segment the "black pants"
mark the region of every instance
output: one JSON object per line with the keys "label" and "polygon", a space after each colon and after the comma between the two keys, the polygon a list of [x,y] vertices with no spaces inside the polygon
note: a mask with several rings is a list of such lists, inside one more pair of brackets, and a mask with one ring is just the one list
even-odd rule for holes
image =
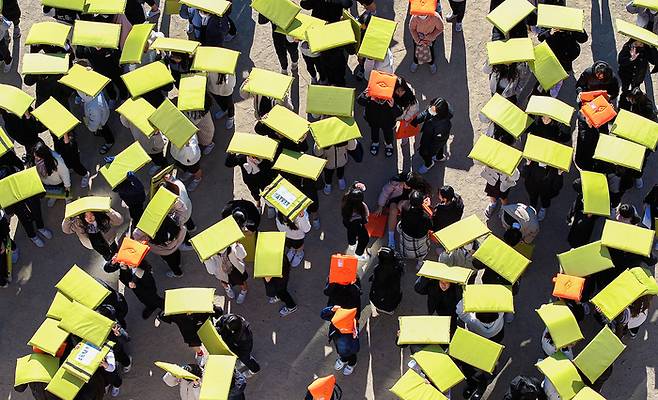
{"label": "black pants", "polygon": [[287,287],[282,287],[277,290],[276,295],[284,304],[288,309],[291,309],[297,306],[296,302],[294,300],[290,294],[287,289]]}
{"label": "black pants", "polygon": [[232,95],[227,96],[223,96],[214,94],[211,95],[215,100],[222,111],[226,112],[228,118],[233,118],[235,114],[235,108],[233,99]]}
{"label": "black pants", "polygon": [[115,339],[116,344],[113,348],[114,353],[115,357],[115,360],[119,363],[124,367],[130,366],[131,364],[130,358],[127,349],[127,342],[121,337]]}
{"label": "black pants", "polygon": [[361,220],[354,220],[356,221],[351,221],[347,227],[348,244],[351,246],[355,244],[357,245],[355,252],[355,254],[359,256],[363,254],[368,244],[370,238],[367,230]]}
{"label": "black pants", "polygon": [[129,210],[129,214],[131,219],[135,225],[138,223],[144,211],[144,204],[142,203],[126,203],[126,206],[127,204]]}
{"label": "black pants", "polygon": [[297,63],[299,58],[298,43],[296,42],[289,42],[284,34],[273,32],[272,35],[274,48],[278,58],[281,68],[287,70],[288,68],[288,54],[290,55],[290,59],[292,63]]}
{"label": "black pants", "polygon": [[4,286],[7,283],[9,275],[8,266],[9,268],[8,261],[9,263],[8,258],[7,250],[6,249],[4,253],[0,253],[0,286]]}
{"label": "black pants", "polygon": [[[430,48],[430,52],[431,58],[429,64],[434,64],[435,60],[434,47],[434,43],[436,42],[432,42],[432,44],[428,47]],[[416,56],[416,51],[417,45],[414,41],[413,43],[414,47],[413,48],[413,62],[416,64],[418,64],[418,60]]]}
{"label": "black pants", "polygon": [[251,372],[255,373],[259,372],[261,368],[257,361],[256,360],[251,354],[252,353],[246,354],[242,353],[237,355],[239,359]]}
{"label": "black pants", "polygon": [[12,62],[12,58],[11,53],[9,47],[9,41],[3,38],[0,42],[0,57],[5,64],[9,64]]}
{"label": "black pants", "polygon": [[447,142],[444,142],[432,147],[425,147],[421,145],[419,149],[419,153],[424,162],[424,165],[429,168],[432,164],[434,162],[433,158],[436,157],[439,159],[443,157],[444,153],[445,146]]}
{"label": "black pants", "polygon": [[167,166],[167,160],[162,151],[153,154],[149,154],[153,163],[159,167],[163,168]]}
{"label": "black pants", "polygon": [[338,179],[343,179],[344,177],[345,167],[339,167],[335,169],[324,168],[324,178],[325,184],[331,184],[334,172],[335,171],[336,171],[336,175]]}
{"label": "black pants", "polygon": [[195,223],[194,222],[191,217],[185,222],[185,227],[187,228],[186,237],[185,235],[184,243],[188,245],[192,245],[189,241],[191,238],[190,231],[195,229],[196,227]]}
{"label": "black pants", "polygon": [[385,144],[388,145],[392,144],[394,139],[394,126],[386,126],[377,124],[377,122],[373,121],[367,121],[370,125],[371,131],[371,139],[372,143],[379,143],[379,131],[381,130],[383,135]]}
{"label": "black pants", "polygon": [[176,275],[182,275],[183,273],[181,267],[181,253],[178,249],[171,254],[167,255],[161,255],[162,259],[166,262],[172,272]]}
{"label": "black pants", "polygon": [[307,70],[310,76],[319,79],[319,81],[325,81],[326,79],[319,64],[319,57],[310,57],[302,55],[306,65]]}
{"label": "black pants", "polygon": [[45,227],[43,220],[41,211],[40,198],[36,197],[32,197],[25,200],[16,207],[15,212],[19,221],[25,230],[28,237],[33,239],[36,235],[36,230],[41,229]]}
{"label": "black pants", "polygon": [[107,261],[111,260],[116,253],[118,249],[116,242],[108,243],[100,232],[95,233],[87,234],[93,249],[97,252]]}
{"label": "black pants", "polygon": [[80,158],[80,154],[77,142],[73,136],[69,134],[69,143],[64,143],[63,139],[59,139],[52,135],[54,144],[55,151],[61,155],[65,163],[69,168],[73,169],[75,173],[81,176],[85,176],[89,173],[88,169],[83,165]]}
{"label": "black pants", "polygon": [[345,356],[341,356],[339,357],[342,362],[346,363],[350,366],[355,366],[357,363],[357,354],[352,354],[352,355],[344,357]]}
{"label": "black pants", "polygon": [[115,139],[113,134],[111,130],[108,125],[109,125],[109,122],[102,126],[99,133],[103,138],[105,140],[106,144],[113,144],[115,143]]}
{"label": "black pants", "polygon": [[147,310],[155,310],[157,309],[164,310],[164,299],[158,295],[157,290],[155,286],[145,288],[137,286],[133,291],[138,300],[144,305]]}
{"label": "black pants", "polygon": [[449,0],[449,3],[452,10],[452,13],[454,17],[454,22],[458,23],[462,23],[465,14],[466,6],[466,0],[459,2],[453,0]]}
{"label": "black pants", "polygon": [[122,384],[122,380],[118,368],[111,372],[107,372],[106,370],[102,370],[102,374],[104,381],[105,386],[111,385],[111,386],[119,388]]}

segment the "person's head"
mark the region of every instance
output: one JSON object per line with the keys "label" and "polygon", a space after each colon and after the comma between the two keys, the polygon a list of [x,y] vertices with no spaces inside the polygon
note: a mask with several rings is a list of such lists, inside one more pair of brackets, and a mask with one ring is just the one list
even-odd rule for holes
{"label": "person's head", "polygon": [[424,195],[418,191],[417,190],[413,190],[410,194],[409,199],[409,204],[411,209],[418,209],[422,207],[424,199]]}
{"label": "person's head", "polygon": [[485,324],[490,324],[496,321],[499,317],[499,313],[485,312],[477,312],[476,314],[475,312],[475,317],[481,322]]}
{"label": "person's head", "polygon": [[201,368],[198,364],[194,363],[190,363],[183,366],[182,367],[183,369],[192,374],[198,377],[202,377],[203,373],[202,369]]}
{"label": "person's head", "polygon": [[520,242],[522,238],[522,234],[520,230],[520,225],[515,221],[510,228],[506,230],[503,236],[504,242],[510,246],[516,246]]}
{"label": "person's head", "polygon": [[398,76],[396,82],[394,90],[395,95],[398,97],[402,97],[403,96],[410,90],[408,84],[404,78],[400,76]]}
{"label": "person's head", "polygon": [[653,295],[646,295],[639,298],[632,303],[629,307],[632,317],[636,317],[636,316],[650,308],[653,297]]}
{"label": "person's head", "polygon": [[498,125],[494,124],[493,138],[501,142],[502,143],[510,146],[513,145],[516,139],[510,134]]}
{"label": "person's head", "polygon": [[612,77],[613,73],[611,68],[606,62],[600,61],[594,62],[593,71],[595,77],[598,81],[605,82],[609,81]]}
{"label": "person's head", "polygon": [[449,104],[444,98],[439,97],[432,100],[428,109],[431,115],[436,117],[440,119],[449,118],[452,116]]}
{"label": "person's head", "polygon": [[230,314],[227,318],[226,322],[225,322],[224,326],[227,331],[233,335],[239,335],[243,329],[243,325],[242,318],[234,314]]}
{"label": "person's head", "polygon": [[498,75],[499,79],[505,78],[510,81],[514,81],[518,76],[518,63],[511,63],[509,64],[497,64],[492,66],[492,72]]}
{"label": "person's head", "polygon": [[115,320],[116,316],[116,311],[114,307],[112,305],[108,304],[101,304],[96,310],[98,313],[107,318],[111,320]]}
{"label": "person's head", "polygon": [[397,261],[395,254],[395,252],[392,248],[383,246],[379,249],[378,256],[379,266],[394,266]]}
{"label": "person's head", "polygon": [[626,99],[632,104],[636,104],[641,102],[646,96],[642,90],[638,87],[636,87],[629,91],[626,95]]}
{"label": "person's head", "polygon": [[431,196],[432,190],[430,183],[421,175],[417,172],[410,172],[407,179],[406,183],[407,187],[412,189],[418,191],[424,195]]}
{"label": "person's head", "polygon": [[356,180],[348,189],[342,198],[341,211],[342,218],[350,218],[355,212],[365,218],[366,211],[364,203],[364,193],[367,187],[362,183]]}
{"label": "person's head", "polygon": [[540,118],[541,122],[545,125],[548,125],[552,122],[552,118],[550,116],[542,115]]}
{"label": "person's head", "polygon": [[629,223],[631,222],[635,215],[635,207],[629,204],[625,203],[621,204],[618,208],[617,218],[616,219],[621,222]]}
{"label": "person's head", "polygon": [[440,203],[443,204],[447,204],[451,203],[454,199],[455,194],[454,190],[451,186],[447,185],[444,185],[439,189],[438,194],[438,198]]}
{"label": "person's head", "polygon": [[57,168],[57,161],[54,157],[50,148],[42,141],[38,141],[32,148],[32,152],[34,159],[36,163],[41,163],[45,166],[46,170],[49,175],[53,173]]}
{"label": "person's head", "polygon": [[89,224],[93,224],[95,221],[96,223],[96,217],[95,213],[91,211],[88,211],[83,214],[83,215],[84,220]]}
{"label": "person's head", "polygon": [[450,282],[443,280],[439,280],[439,288],[444,292],[450,289],[451,285],[452,285],[451,282]]}
{"label": "person's head", "polygon": [[409,180],[411,176],[412,172],[401,172],[396,175],[390,179],[390,182],[395,184],[402,185],[404,188],[408,188],[407,183]]}
{"label": "person's head", "polygon": [[185,54],[177,52],[172,51],[169,56],[170,61],[177,64],[181,63],[187,56]]}
{"label": "person's head", "polygon": [[247,219],[243,211],[239,210],[233,210],[231,214],[238,226],[239,226],[244,229]]}

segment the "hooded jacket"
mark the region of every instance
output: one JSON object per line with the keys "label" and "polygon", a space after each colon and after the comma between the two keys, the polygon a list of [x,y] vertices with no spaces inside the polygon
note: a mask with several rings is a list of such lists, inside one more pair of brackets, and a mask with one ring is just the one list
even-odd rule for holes
{"label": "hooded jacket", "polygon": [[[610,99],[615,99],[619,94],[620,88],[620,84],[611,67],[606,61],[596,61],[592,66],[584,70],[576,82],[576,90],[578,94],[585,91],[606,90]],[[603,80],[598,80],[595,75],[596,68],[601,65],[605,67],[605,75]]]}
{"label": "hooded jacket", "polygon": [[464,206],[461,196],[455,194],[453,199],[448,204],[437,204],[434,209],[432,218],[434,231],[437,231],[446,227],[460,220],[463,214]]}

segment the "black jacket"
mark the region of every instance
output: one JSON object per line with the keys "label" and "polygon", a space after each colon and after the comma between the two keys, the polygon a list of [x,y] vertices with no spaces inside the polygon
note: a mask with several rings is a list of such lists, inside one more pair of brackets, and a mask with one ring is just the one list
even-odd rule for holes
{"label": "black jacket", "polygon": [[389,312],[393,312],[401,301],[402,297],[401,285],[400,284],[402,275],[404,272],[404,264],[401,259],[391,265],[385,265],[379,264],[373,269],[373,273],[370,277],[371,287],[369,295],[370,300],[378,309]]}
{"label": "black jacket", "polygon": [[242,329],[238,333],[233,333],[228,329],[226,329],[225,324],[229,316],[230,315],[222,315],[219,319],[215,326],[218,332],[228,347],[232,351],[241,359],[249,359],[253,346],[253,335],[248,322],[244,318],[239,316],[242,320]]}
{"label": "black jacket", "polygon": [[[620,89],[620,84],[618,79],[614,74],[609,64],[604,61],[596,61],[593,66],[584,70],[576,82],[576,90],[578,94],[584,91],[606,90],[611,100],[618,97]],[[602,64],[608,67],[608,73],[603,80],[598,80],[593,72],[597,66]]]}
{"label": "black jacket", "polygon": [[136,176],[132,175],[127,177],[127,178],[113,189],[113,191],[117,192],[120,198],[128,205],[138,205],[143,204],[146,200],[145,188],[141,182]]}
{"label": "black jacket", "polygon": [[540,42],[546,42],[551,49],[566,72],[571,72],[573,69],[573,62],[579,57],[581,50],[581,44],[585,43],[589,38],[587,32],[559,31],[552,34],[550,29],[545,29],[539,33],[538,38]]}
{"label": "black jacket", "polygon": [[402,110],[394,104],[393,107],[386,101],[377,100],[367,96],[363,91],[357,98],[357,103],[365,108],[365,118],[371,126],[392,127],[394,126],[398,117],[402,114]]}
{"label": "black jacket", "polygon": [[13,22],[19,20],[21,16],[21,10],[18,3],[18,0],[5,0],[0,3],[2,7],[2,15],[8,20]]}
{"label": "black jacket", "polygon": [[4,110],[0,110],[0,114],[5,122],[5,132],[14,140],[25,147],[27,149],[31,149],[40,139],[38,136],[39,133],[45,131],[46,129],[34,116],[26,117],[24,116],[20,117]]}
{"label": "black jacket", "polygon": [[460,220],[463,214],[464,208],[463,200],[459,195],[455,194],[454,199],[450,202],[446,204],[438,204],[435,206],[432,219],[433,223],[433,230],[437,231],[446,227]]}
{"label": "black jacket", "polygon": [[231,215],[235,211],[240,211],[246,216],[245,228],[253,232],[256,232],[260,223],[260,213],[257,207],[251,201],[240,199],[228,201],[221,212],[222,218],[226,218]]}
{"label": "black jacket", "polygon": [[350,0],[303,0],[299,3],[301,7],[307,10],[312,10],[311,15],[314,17],[322,19],[329,22],[337,22],[341,20],[343,10],[352,7],[354,1]]}
{"label": "black jacket", "polygon": [[[636,48],[638,54],[635,60],[631,60],[631,56],[630,52],[632,43],[636,41],[633,39],[629,39],[623,46],[618,55],[618,64],[619,66],[618,73],[621,80],[624,85],[630,84],[631,88],[639,87],[646,77],[649,67],[649,63],[655,64],[655,62],[652,49],[647,45]],[[629,87],[624,87],[625,91]]]}
{"label": "black jacket", "polygon": [[327,307],[337,305],[345,309],[357,308],[357,320],[359,319],[361,308],[361,283],[358,277],[354,284],[346,285],[342,285],[335,283],[327,284],[323,292],[328,298]]}
{"label": "black jacket", "polygon": [[441,316],[453,316],[452,320],[456,322],[456,306],[462,298],[462,289],[460,285],[455,284],[451,284],[447,291],[442,291],[437,280],[431,279],[424,277],[419,277],[414,284],[414,289],[418,294],[427,296],[427,312],[430,316],[435,313]]}
{"label": "black jacket", "polygon": [[[63,105],[68,108],[68,101],[74,90],[58,82],[64,75],[52,75],[48,74],[32,75],[24,75],[24,82],[26,86],[31,86],[35,85],[36,99],[35,105],[38,106],[50,98],[51,96],[57,100]],[[73,59],[73,55],[71,55],[71,59]]]}
{"label": "black jacket", "polygon": [[537,136],[560,143],[565,143],[571,141],[571,133],[568,126],[554,120],[549,124],[545,124],[541,121],[541,117],[538,117],[528,128],[526,131],[531,134]]}
{"label": "black jacket", "polygon": [[420,239],[427,236],[429,230],[433,229],[433,224],[431,218],[423,208],[412,208],[408,209],[402,209],[400,216],[400,230],[415,239]]}
{"label": "black jacket", "polygon": [[452,111],[447,118],[440,118],[437,116],[432,116],[427,109],[414,118],[411,123],[414,127],[421,123],[423,124],[421,129],[422,133],[420,147],[429,149],[436,147],[436,150],[447,142],[449,138],[452,125],[451,123]]}

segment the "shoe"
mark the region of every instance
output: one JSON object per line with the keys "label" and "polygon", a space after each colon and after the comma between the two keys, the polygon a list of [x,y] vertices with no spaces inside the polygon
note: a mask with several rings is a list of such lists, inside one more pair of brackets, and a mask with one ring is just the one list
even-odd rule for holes
{"label": "shoe", "polygon": [[540,207],[538,214],[537,212],[537,217],[538,221],[542,221],[545,219],[546,215],[546,209],[542,207],[541,209]]}
{"label": "shoe", "polygon": [[385,145],[385,157],[388,158],[392,157],[394,152],[393,150],[393,146],[392,144],[390,145],[386,144],[388,145]]}
{"label": "shoe", "polygon": [[181,251],[190,251],[194,250],[193,246],[190,245],[185,243],[182,243],[179,247],[178,249]]}
{"label": "shoe", "polygon": [[130,363],[126,366],[123,366],[122,371],[125,375],[125,373],[129,373],[131,369],[132,365],[132,356],[128,356],[129,358]]}
{"label": "shoe", "polygon": [[484,394],[484,393],[486,389],[477,388],[470,398],[470,400],[480,400]]}
{"label": "shoe", "polygon": [[298,267],[301,264],[304,259],[304,254],[305,256],[304,250],[298,250],[295,254],[291,261],[291,267],[296,268],[294,267]]}
{"label": "shoe", "polygon": [[1,284],[0,283],[0,288],[3,289],[9,287],[9,282],[6,281],[5,283]]}
{"label": "shoe", "polygon": [[280,300],[279,298],[275,296],[276,297],[268,297],[268,304],[274,304],[279,302]]}
{"label": "shoe", "polygon": [[335,363],[334,368],[337,371],[341,370],[345,367],[347,363],[344,362],[339,359],[341,358],[338,358]]}
{"label": "shoe", "polygon": [[197,178],[199,179],[194,179],[188,184],[187,189],[188,192],[194,192],[198,187],[202,180],[202,178]]}
{"label": "shoe", "polygon": [[47,201],[47,206],[48,208],[52,208],[55,204],[57,200],[56,198],[49,198]]}
{"label": "shoe", "polygon": [[294,308],[289,308],[285,306],[281,308],[279,312],[280,317],[285,317],[297,311],[297,306],[293,307]]}
{"label": "shoe", "polygon": [[156,165],[154,165],[150,167],[148,171],[149,176],[153,176],[159,172],[160,171],[160,167]]}
{"label": "shoe", "polygon": [[330,184],[325,184],[323,189],[323,193],[326,195],[330,195],[332,191],[332,185]]}
{"label": "shoe", "polygon": [[234,125],[235,118],[234,117],[230,117],[229,119],[228,117],[225,123],[225,129],[229,130],[232,129],[233,129]]}
{"label": "shoe", "polygon": [[295,255],[295,250],[291,248],[291,250],[290,248],[286,254],[288,261],[291,261]]}
{"label": "shoe", "polygon": [[172,278],[180,278],[184,275],[183,274],[182,272],[180,275],[178,275],[171,271],[168,271],[166,274],[167,277]]}
{"label": "shoe", "polygon": [[430,64],[430,70],[431,74],[436,74],[437,70],[437,65],[435,64]]}
{"label": "shoe", "polygon": [[441,157],[433,156],[432,160],[436,162],[443,162],[447,160],[447,158],[445,154],[442,154]]}
{"label": "shoe", "polygon": [[636,339],[638,335],[637,333],[633,333],[632,331],[629,331],[629,335],[631,340],[635,340]]}
{"label": "shoe", "polygon": [[114,143],[106,143],[102,145],[101,145],[99,149],[99,154],[103,155],[108,153],[111,148],[113,147]]}
{"label": "shoe", "polygon": [[228,298],[233,299],[235,298],[235,294],[232,288],[228,287],[230,288],[225,288],[225,292]]}
{"label": "shoe", "polygon": [[112,397],[116,397],[118,396],[120,392],[120,388],[119,387],[111,386],[110,392]]}
{"label": "shoe", "polygon": [[487,218],[491,218],[498,206],[498,203],[496,202],[494,203],[490,203],[487,207],[484,212],[485,217]]}
{"label": "shoe", "polygon": [[456,23],[454,25],[456,33],[457,32],[462,32],[462,23]]}
{"label": "shoe", "polygon": [[204,147],[203,151],[203,155],[208,155],[213,151],[216,146],[217,145],[213,142],[210,143],[210,144]]}
{"label": "shoe", "polygon": [[218,120],[222,118],[227,115],[227,110],[221,110],[213,114],[214,119]]}
{"label": "shoe", "polygon": [[452,13],[451,13],[445,18],[446,22],[450,23],[454,22],[454,21],[457,17]]}
{"label": "shoe", "polygon": [[276,212],[274,208],[272,207],[267,206],[267,218],[270,219],[274,219],[276,215]]}
{"label": "shoe", "polygon": [[238,304],[240,304],[244,303],[245,299],[246,299],[247,291],[241,290],[237,297],[236,302]]}
{"label": "shoe", "polygon": [[183,172],[179,177],[180,180],[184,182],[185,181],[189,180],[193,175],[192,173],[187,172]]}
{"label": "shoe", "polygon": [[370,256],[370,255],[367,250],[361,255],[357,255],[358,262],[359,261],[366,262],[369,260]]}
{"label": "shoe", "polygon": [[44,243],[42,239],[38,236],[35,236],[29,239],[38,247],[41,248],[43,248],[45,244]]}
{"label": "shoe", "polygon": [[423,164],[418,170],[418,173],[422,174],[426,174],[435,164],[433,160],[431,164],[429,167],[428,167]]}
{"label": "shoe", "polygon": [[286,75],[288,75],[288,70],[286,69],[281,68],[280,73]]}
{"label": "shoe", "polygon": [[53,238],[53,234],[52,231],[46,228],[40,228],[39,230],[38,228],[38,233],[42,235],[44,238],[49,240]]}
{"label": "shoe", "polygon": [[643,184],[643,180],[640,176],[640,178],[635,179],[635,187],[638,189],[642,189],[644,185]]}
{"label": "shoe", "polygon": [[414,63],[413,62],[410,66],[410,72],[414,73],[416,72],[418,68],[418,64]]}
{"label": "shoe", "polygon": [[293,62],[292,64],[291,62],[291,71],[293,72],[297,72],[298,70],[298,64],[297,62]]}
{"label": "shoe", "polygon": [[372,143],[370,147],[370,152],[373,156],[377,156],[379,151],[379,143]]}
{"label": "shoe", "polygon": [[346,183],[345,179],[339,179],[338,182],[338,189],[342,191],[346,189]]}
{"label": "shoe", "polygon": [[[314,230],[320,230],[321,226],[320,220],[321,219],[317,218],[312,221],[312,226]],[[658,243],[657,244],[658,246]]]}
{"label": "shoe", "polygon": [[155,309],[154,309],[147,307],[143,309],[142,314],[142,319],[146,320],[147,319],[154,313]]}
{"label": "shoe", "polygon": [[468,387],[466,388],[465,388],[462,394],[464,399],[469,399],[474,392],[475,392],[476,388],[472,387]]}
{"label": "shoe", "polygon": [[244,374],[244,375],[246,379],[250,379],[258,374],[258,372],[252,372],[251,370],[247,370]]}
{"label": "shoe", "polygon": [[82,177],[80,185],[81,189],[85,189],[89,187],[90,175],[90,174],[88,171],[87,174]]}
{"label": "shoe", "polygon": [[346,365],[342,372],[344,376],[348,376],[352,374],[355,368],[355,366]]}

